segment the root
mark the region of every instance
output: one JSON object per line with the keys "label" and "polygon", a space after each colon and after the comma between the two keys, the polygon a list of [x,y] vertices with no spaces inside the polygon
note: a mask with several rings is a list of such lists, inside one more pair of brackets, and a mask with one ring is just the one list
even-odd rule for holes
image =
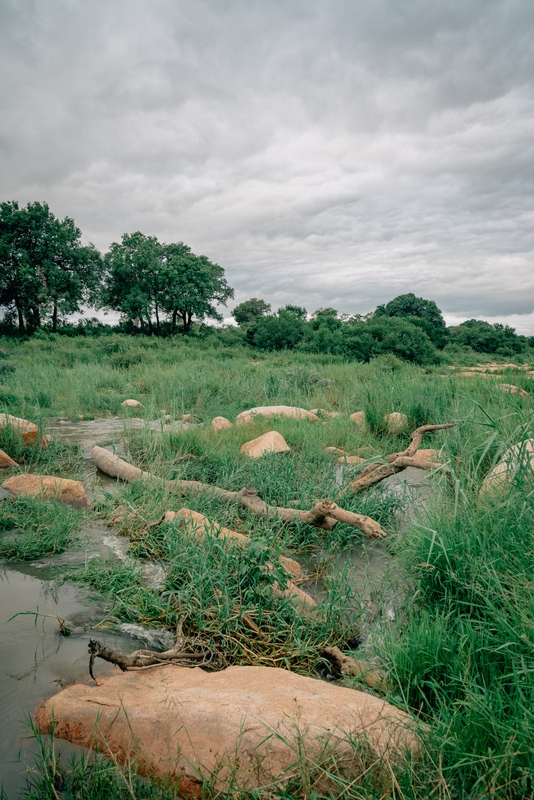
{"label": "root", "polygon": [[210,663],[213,653],[208,650],[201,650],[197,652],[191,652],[181,649],[194,641],[182,635],[184,617],[179,620],[177,627],[175,644],[172,649],[162,652],[147,650],[139,650],[127,655],[106,646],[97,640],[90,638],[89,647],[90,658],[89,667],[90,676],[95,680],[93,669],[95,658],[100,658],[116,665],[123,671],[160,666],[166,664],[173,664],[184,667],[195,667],[204,666]]}
{"label": "root", "polygon": [[378,462],[365,467],[349,485],[344,489],[343,494],[347,493],[354,494],[359,492],[404,469],[409,466],[413,466],[423,469],[433,470],[443,466],[437,462],[429,460],[423,461],[413,459],[422,442],[424,434],[454,427],[453,423],[434,425],[422,425],[411,434],[411,443],[404,451],[390,454],[385,457],[385,461]]}
{"label": "root", "polygon": [[210,494],[226,502],[236,502],[253,513],[262,516],[279,518],[286,524],[297,520],[310,525],[332,531],[338,522],[343,522],[357,527],[371,538],[385,538],[386,534],[378,523],[369,517],[341,509],[336,503],[328,500],[319,502],[310,510],[292,509],[268,505],[259,496],[255,488],[244,488],[238,492],[229,491],[197,481],[176,480],[167,481],[131,465],[103,448],[95,446],[92,451],[92,457],[98,469],[113,477],[130,482],[140,480],[152,480],[165,487],[172,492],[184,495]]}

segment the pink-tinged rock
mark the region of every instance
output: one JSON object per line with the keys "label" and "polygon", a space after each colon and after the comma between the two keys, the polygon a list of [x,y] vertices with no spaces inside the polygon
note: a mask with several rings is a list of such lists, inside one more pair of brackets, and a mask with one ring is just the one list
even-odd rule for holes
{"label": "pink-tinged rock", "polygon": [[319,421],[319,417],[311,412],[305,409],[297,407],[279,405],[277,406],[270,406],[256,407],[243,412],[238,415],[236,419],[236,425],[249,424],[254,418],[259,416],[269,418],[279,416],[283,416],[314,421]]}
{"label": "pink-tinged rock", "polygon": [[16,462],[6,453],[2,450],[0,450],[0,468],[7,468],[17,466],[17,462]]}
{"label": "pink-tinged rock", "polygon": [[402,413],[398,412],[393,412],[385,416],[384,420],[387,425],[387,430],[389,434],[394,434],[401,431],[406,427],[408,423],[408,419],[406,415]]}
{"label": "pink-tinged rock", "polygon": [[[15,431],[21,435],[24,443],[36,442],[39,438],[39,429],[37,425],[27,420],[4,413],[0,414],[0,428],[7,428],[11,427]],[[44,435],[41,439],[41,445],[45,447],[47,443]]]}
{"label": "pink-tinged rock", "polygon": [[144,406],[140,401],[133,399],[125,399],[121,404],[122,407],[137,407],[144,408]]}
{"label": "pink-tinged rock", "polygon": [[[150,670],[131,671],[100,679],[100,686],[73,684],[42,703],[34,716],[37,729],[44,733],[54,730],[56,736],[76,744],[97,749],[123,764],[133,759],[142,774],[171,779],[186,797],[200,797],[202,777],[213,780],[222,797],[228,790],[233,779],[238,787],[250,791],[276,781],[285,782],[295,774],[299,751],[314,763],[327,743],[333,751],[339,772],[348,781],[354,781],[375,763],[376,774],[391,773],[406,751],[417,752],[418,744],[409,715],[375,696],[275,668],[256,666],[233,666],[219,672],[208,673],[199,668],[190,669],[169,665]],[[359,758],[351,742],[360,738],[366,746]]]}
{"label": "pink-tinged rock", "polygon": [[232,422],[222,416],[216,416],[212,421],[211,425],[214,430],[217,431],[234,428]]}
{"label": "pink-tinged rock", "polygon": [[486,477],[481,488],[481,493],[493,492],[505,487],[513,478],[520,468],[534,470],[534,439],[529,439],[510,448],[504,455],[502,459]]}
{"label": "pink-tinged rock", "polygon": [[522,397],[527,397],[530,393],[522,389],[515,385],[502,383],[503,384],[498,384],[498,388],[502,391],[514,395],[518,395]]}
{"label": "pink-tinged rock", "polygon": [[258,458],[268,453],[277,452],[286,452],[291,450],[287,444],[283,436],[277,431],[270,431],[242,445],[240,451],[253,458]]}
{"label": "pink-tinged rock", "polygon": [[364,426],[366,422],[365,418],[365,414],[364,411],[357,411],[350,415],[350,417],[349,417],[351,421],[358,425]]}
{"label": "pink-tinged rock", "polygon": [[338,458],[338,463],[343,464],[354,465],[358,465],[366,461],[367,459],[357,456],[347,456],[345,455]]}
{"label": "pink-tinged rock", "polygon": [[3,482],[2,488],[11,492],[16,495],[53,497],[59,501],[76,508],[83,508],[88,507],[88,501],[83,484],[79,481],[51,476],[43,476],[27,473],[14,476]]}

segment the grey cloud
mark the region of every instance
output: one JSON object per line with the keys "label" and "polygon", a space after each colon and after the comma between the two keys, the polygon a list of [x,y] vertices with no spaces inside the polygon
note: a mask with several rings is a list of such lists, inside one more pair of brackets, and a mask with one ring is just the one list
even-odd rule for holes
{"label": "grey cloud", "polygon": [[3,112],[0,122],[1,199],[47,200],[56,214],[73,216],[88,238],[104,249],[126,231],[140,229],[166,240],[182,240],[224,265],[238,301],[255,294],[277,305],[295,301],[312,308],[331,304],[343,311],[365,311],[401,292],[410,291],[435,299],[450,315],[481,316],[530,315],[534,310],[533,229],[534,147],[533,34],[534,6],[527,0],[442,0],[366,0],[329,3],[325,0],[196,0],[124,0],[83,2],[79,0],[0,0],[0,89]]}

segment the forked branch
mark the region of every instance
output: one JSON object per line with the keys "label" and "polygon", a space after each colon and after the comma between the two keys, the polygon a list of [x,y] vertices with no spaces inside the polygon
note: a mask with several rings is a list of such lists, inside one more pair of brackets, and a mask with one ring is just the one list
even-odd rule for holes
{"label": "forked branch", "polygon": [[226,502],[236,502],[253,513],[262,516],[280,518],[285,524],[298,520],[304,523],[331,531],[339,521],[360,528],[369,538],[384,538],[386,534],[375,520],[367,516],[344,510],[331,501],[327,500],[319,502],[311,510],[303,510],[267,505],[259,496],[255,488],[244,488],[237,492],[224,490],[218,487],[197,481],[177,480],[165,480],[129,464],[104,448],[95,446],[92,451],[92,457],[98,469],[107,474],[125,481],[150,480],[166,487],[169,491],[182,495],[210,494]]}

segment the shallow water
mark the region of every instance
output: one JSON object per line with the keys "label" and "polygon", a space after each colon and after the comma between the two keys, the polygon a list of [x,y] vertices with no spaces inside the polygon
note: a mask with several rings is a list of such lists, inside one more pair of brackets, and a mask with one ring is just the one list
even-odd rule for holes
{"label": "shallow water", "polygon": [[[24,766],[16,762],[20,750],[25,761],[31,764],[35,743],[29,735],[28,718],[41,701],[59,691],[64,686],[74,682],[91,681],[88,672],[88,641],[96,633],[90,630],[65,637],[59,634],[55,613],[81,627],[95,624],[105,617],[105,610],[89,602],[82,589],[71,585],[66,585],[55,591],[52,584],[10,566],[0,565],[0,708],[3,723],[0,730],[0,780],[10,800],[17,798],[19,789],[25,786]],[[98,631],[98,638],[107,644],[128,653],[145,645],[138,639],[120,632]],[[114,673],[118,669],[99,660],[94,671],[97,675]],[[37,611],[41,614],[48,614],[53,618],[38,618],[28,615],[12,616],[22,611]],[[31,565],[21,565],[21,569],[31,571]]]}

